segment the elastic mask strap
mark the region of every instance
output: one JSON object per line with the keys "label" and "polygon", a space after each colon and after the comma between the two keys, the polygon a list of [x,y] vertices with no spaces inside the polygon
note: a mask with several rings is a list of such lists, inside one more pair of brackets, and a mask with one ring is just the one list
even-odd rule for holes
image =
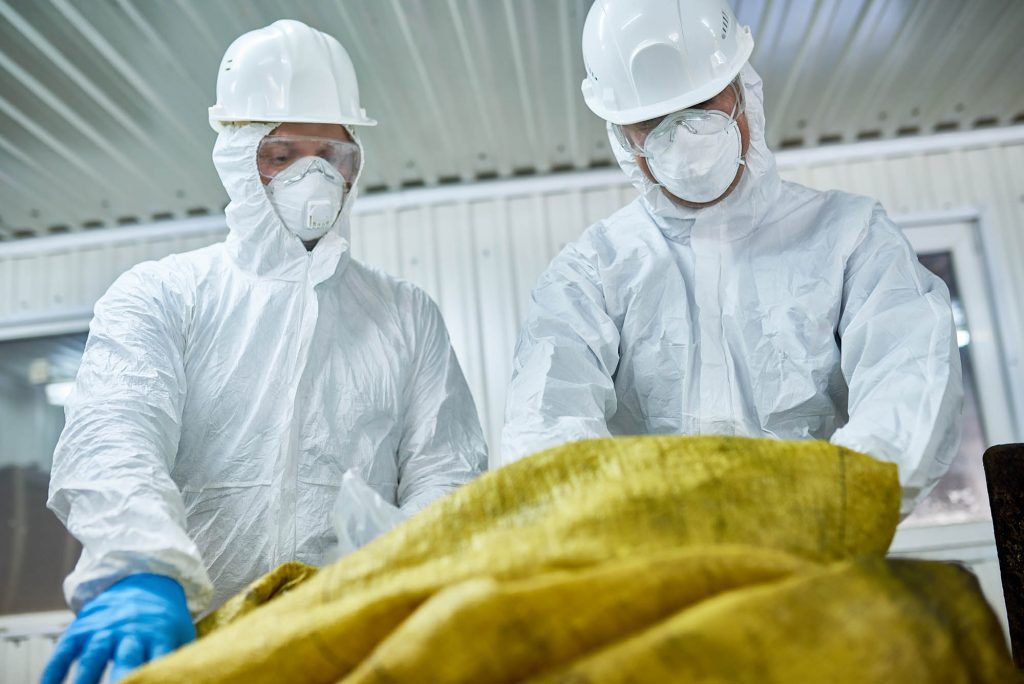
{"label": "elastic mask strap", "polygon": [[357,184],[361,177],[365,164],[365,158],[363,145],[354,127],[348,124],[343,124],[344,127],[358,147],[359,151],[359,158],[360,164],[355,177],[350,184],[351,188],[349,192],[355,189]]}

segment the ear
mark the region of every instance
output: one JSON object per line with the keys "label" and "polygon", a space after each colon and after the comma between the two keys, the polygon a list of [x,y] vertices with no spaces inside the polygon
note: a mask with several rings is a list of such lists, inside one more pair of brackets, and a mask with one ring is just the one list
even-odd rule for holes
{"label": "ear", "polygon": [[741,138],[741,152],[744,157],[749,150],[751,144],[750,127],[746,112],[745,110],[737,120],[739,127]]}

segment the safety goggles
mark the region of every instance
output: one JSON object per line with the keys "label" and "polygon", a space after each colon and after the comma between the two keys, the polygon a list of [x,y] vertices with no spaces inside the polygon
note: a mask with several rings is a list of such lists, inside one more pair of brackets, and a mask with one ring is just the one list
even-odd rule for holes
{"label": "safety goggles", "polygon": [[257,165],[260,175],[269,182],[300,159],[307,157],[321,157],[339,172],[349,185],[356,179],[361,166],[360,146],[354,142],[310,136],[282,135],[271,135],[262,139],[257,150]]}
{"label": "safety goggles", "polygon": [[734,123],[745,110],[745,103],[741,81],[737,78],[715,97],[698,105],[660,117],[632,124],[612,125],[613,131],[623,148],[639,156],[649,157],[670,146],[679,128],[685,128],[688,132],[698,135],[713,135],[721,132]]}

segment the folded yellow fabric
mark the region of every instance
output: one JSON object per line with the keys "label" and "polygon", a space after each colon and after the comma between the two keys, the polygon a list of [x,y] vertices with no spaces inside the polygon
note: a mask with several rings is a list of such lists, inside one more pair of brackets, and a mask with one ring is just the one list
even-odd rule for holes
{"label": "folded yellow fabric", "polygon": [[198,623],[197,628],[197,636],[202,637],[220,627],[235,621],[277,597],[282,595],[316,574],[318,569],[298,562],[289,562],[279,566],[253,583],[242,592],[233,597],[217,610]]}
{"label": "folded yellow fabric", "polygon": [[[984,601],[974,577],[958,566],[932,562],[863,557],[800,572],[780,581],[764,583],[717,595],[562,669],[530,680],[536,682],[607,682],[796,683],[971,682],[1003,684],[1019,681],[992,611]],[[378,677],[364,681],[417,681],[416,677],[400,680]]]}
{"label": "folded yellow fabric", "polygon": [[953,567],[931,563],[886,561],[883,557],[897,524],[900,493],[895,466],[821,442],[789,442],[713,437],[644,437],[586,441],[550,450],[483,476],[358,552],[314,574],[294,563],[254,584],[200,624],[201,640],[136,672],[127,682],[342,682],[657,681],[822,681],[849,682],[929,681],[1008,681],[1015,676],[998,626],[971,577]]}
{"label": "folded yellow fabric", "polygon": [[439,591],[382,641],[365,661],[343,682],[513,682],[546,670],[555,664],[569,662],[659,622],[713,595],[787,577],[810,564],[787,554],[738,546],[718,546],[705,549],[679,549],[639,559],[620,559],[582,569],[546,572],[524,580],[469,579]]}

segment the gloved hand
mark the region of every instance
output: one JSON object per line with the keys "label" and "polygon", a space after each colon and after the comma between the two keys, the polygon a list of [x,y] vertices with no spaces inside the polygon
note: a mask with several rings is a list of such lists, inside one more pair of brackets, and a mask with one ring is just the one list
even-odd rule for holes
{"label": "gloved hand", "polygon": [[195,639],[195,631],[187,605],[184,591],[178,582],[168,577],[152,574],[136,574],[124,578],[86,604],[58,642],[42,676],[41,684],[60,684],[66,676],[73,661],[77,658],[79,662],[75,684],[92,684],[100,681],[108,661],[113,660],[110,682],[116,682],[131,670],[149,661],[164,655]]}

